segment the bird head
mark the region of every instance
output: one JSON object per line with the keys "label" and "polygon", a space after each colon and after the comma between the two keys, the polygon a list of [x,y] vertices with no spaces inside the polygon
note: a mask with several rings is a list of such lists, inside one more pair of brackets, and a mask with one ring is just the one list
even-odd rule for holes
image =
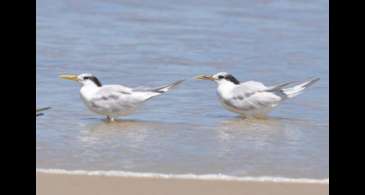
{"label": "bird head", "polygon": [[60,75],[60,78],[64,79],[69,80],[77,81],[79,83],[83,86],[88,85],[94,85],[98,87],[100,87],[102,86],[100,81],[93,75],[89,73],[84,73],[79,75],[71,74],[66,74]]}
{"label": "bird head", "polygon": [[212,75],[200,75],[195,77],[196,79],[201,80],[210,80],[215,82],[219,85],[224,84],[229,84],[227,83],[238,85],[240,82],[234,77],[230,74],[225,72],[219,72],[219,73]]}

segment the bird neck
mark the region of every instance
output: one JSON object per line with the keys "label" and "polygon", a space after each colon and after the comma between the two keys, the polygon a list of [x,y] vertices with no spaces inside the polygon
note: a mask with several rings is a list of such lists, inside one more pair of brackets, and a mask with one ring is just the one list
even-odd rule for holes
{"label": "bird neck", "polygon": [[220,97],[225,97],[229,96],[230,93],[236,85],[234,83],[228,82],[221,82],[220,84],[219,82],[217,89],[218,95],[222,96]]}
{"label": "bird neck", "polygon": [[90,84],[85,84],[81,87],[80,92],[83,97],[87,99],[93,96],[99,89],[100,88],[96,85],[92,83],[88,83]]}

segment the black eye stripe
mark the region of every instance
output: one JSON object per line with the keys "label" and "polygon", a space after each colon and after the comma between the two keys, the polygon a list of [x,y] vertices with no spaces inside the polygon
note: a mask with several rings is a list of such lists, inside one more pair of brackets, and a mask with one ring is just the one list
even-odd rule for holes
{"label": "black eye stripe", "polygon": [[219,74],[218,79],[223,79],[225,77],[221,75],[220,76]]}

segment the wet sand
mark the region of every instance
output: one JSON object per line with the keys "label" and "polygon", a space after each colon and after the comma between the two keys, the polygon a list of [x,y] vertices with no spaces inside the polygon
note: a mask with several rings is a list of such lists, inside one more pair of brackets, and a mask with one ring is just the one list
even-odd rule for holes
{"label": "wet sand", "polygon": [[329,194],[329,184],[297,183],[273,182],[234,181],[208,180],[182,179],[171,179],[149,178],[131,177],[97,176],[75,175],[57,174],[41,173],[37,172],[36,181],[36,187],[37,195],[62,195],[66,194],[71,195],[81,195],[85,194],[92,195],[99,195],[103,194],[114,195],[126,194],[131,195],[148,195],[162,194],[177,195],[195,194],[204,195],[233,195],[237,194],[264,195],[322,195]]}

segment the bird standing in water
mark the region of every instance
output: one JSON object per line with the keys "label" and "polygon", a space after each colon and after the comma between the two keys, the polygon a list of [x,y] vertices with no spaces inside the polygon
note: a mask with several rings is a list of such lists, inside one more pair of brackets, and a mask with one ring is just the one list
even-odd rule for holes
{"label": "bird standing in water", "polygon": [[287,87],[297,82],[288,82],[272,86],[266,86],[260,82],[254,81],[240,82],[235,77],[228,73],[224,72],[221,72],[214,75],[200,75],[195,78],[199,80],[209,80],[214,81],[217,85],[217,93],[220,101],[225,108],[230,111],[239,114],[245,118],[250,117],[261,118],[265,118],[268,113],[281,102],[287,99],[293,98],[303,92],[303,90],[310,86],[319,80],[319,78],[311,79],[291,87]]}
{"label": "bird standing in water", "polygon": [[100,115],[106,116],[108,121],[114,121],[115,117],[128,115],[136,111],[138,107],[151,98],[157,96],[161,95],[165,93],[179,84],[183,82],[183,80],[176,81],[170,84],[155,88],[131,88],[121,85],[102,85],[100,81],[93,75],[88,73],[84,73],[79,75],[60,75],[61,78],[64,79],[76,81],[81,84],[80,94],[83,101],[89,110]]}

